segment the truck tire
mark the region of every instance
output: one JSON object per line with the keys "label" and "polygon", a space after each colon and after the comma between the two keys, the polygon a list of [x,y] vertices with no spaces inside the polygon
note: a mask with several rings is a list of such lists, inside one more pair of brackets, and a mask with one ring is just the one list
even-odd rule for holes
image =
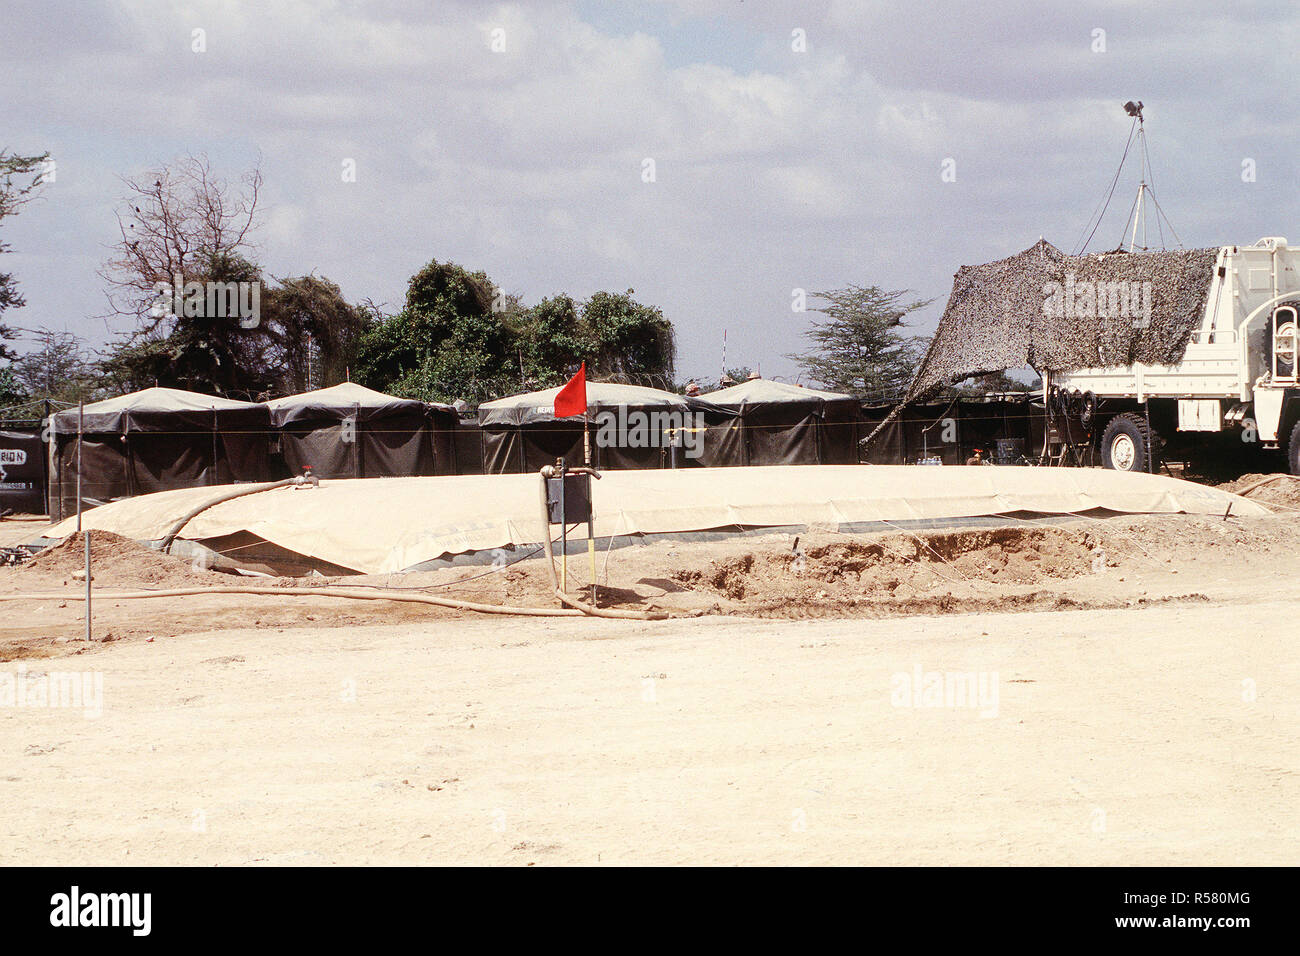
{"label": "truck tire", "polygon": [[1134,413],[1123,413],[1111,419],[1104,432],[1101,444],[1103,467],[1118,471],[1155,473],[1158,469],[1160,460],[1158,435],[1149,425],[1145,417]]}
{"label": "truck tire", "polygon": [[1297,421],[1292,429],[1287,446],[1287,461],[1290,475],[1300,476],[1300,421]]}

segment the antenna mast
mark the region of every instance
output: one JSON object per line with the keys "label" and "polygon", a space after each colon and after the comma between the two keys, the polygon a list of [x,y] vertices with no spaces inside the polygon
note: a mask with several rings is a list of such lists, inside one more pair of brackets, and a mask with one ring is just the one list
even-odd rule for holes
{"label": "antenna mast", "polygon": [[[1124,232],[1115,251],[1123,251],[1127,239],[1127,252],[1148,251],[1148,200],[1153,207],[1160,241],[1160,248],[1164,248],[1163,226],[1168,225],[1174,241],[1182,248],[1182,243],[1155,195],[1144,124],[1143,102],[1130,100],[1122,106],[1133,122],[1125,149],[1106,196],[1084,228],[1085,237],[1077,246],[1075,255],[1084,253],[1105,216],[1131,149],[1135,142],[1138,148],[1140,165],[1140,180],[1137,193],[1129,214],[1125,221]],[[1141,244],[1138,241],[1139,226],[1141,230]]]}
{"label": "antenna mast", "polygon": [[1139,222],[1142,226],[1142,251],[1147,249],[1147,238],[1145,208],[1148,169],[1144,121],[1142,110],[1143,105],[1141,101],[1136,102],[1130,101],[1125,104],[1126,113],[1136,118],[1138,124],[1137,137],[1139,147],[1140,171],[1140,181],[1131,220],[1132,226],[1128,251],[1133,252],[1135,247]]}

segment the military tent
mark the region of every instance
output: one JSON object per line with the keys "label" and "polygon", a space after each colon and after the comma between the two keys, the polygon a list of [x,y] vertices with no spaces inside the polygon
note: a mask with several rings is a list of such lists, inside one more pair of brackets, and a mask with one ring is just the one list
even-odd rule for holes
{"label": "military tent", "polygon": [[347,478],[436,475],[456,473],[453,434],[458,416],[452,406],[393,397],[350,382],[266,402],[272,424],[278,434],[283,462],[290,474],[299,474],[308,466],[320,478]]}
{"label": "military tent", "polygon": [[715,464],[782,465],[799,464],[858,464],[859,401],[851,396],[762,379],[754,379],[707,394],[701,397],[722,408],[735,411],[740,436],[726,435],[724,428],[708,434],[715,446],[726,443],[730,448],[728,459]]}
{"label": "military tent", "polygon": [[93,507],[115,499],[171,489],[268,479],[269,411],[262,405],[168,388],[154,387],[87,405],[81,423],[82,438],[78,442],[79,410],[68,409],[53,415],[51,437],[54,446],[50,501],[51,516],[57,520],[77,511],[77,458],[82,461],[81,488],[83,507]]}
{"label": "military tent", "polygon": [[[596,467],[610,469],[644,469],[710,464],[704,430],[731,418],[733,413],[696,398],[641,386],[587,382],[587,415],[591,419],[592,455]],[[489,474],[532,472],[560,457],[577,464],[583,460],[583,418],[575,417],[555,419],[553,405],[559,388],[551,388],[484,403],[478,407],[478,420],[483,432],[484,470]]]}

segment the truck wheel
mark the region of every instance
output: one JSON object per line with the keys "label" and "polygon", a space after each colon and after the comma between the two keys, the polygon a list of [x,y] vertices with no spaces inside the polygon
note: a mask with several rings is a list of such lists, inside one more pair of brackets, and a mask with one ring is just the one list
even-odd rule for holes
{"label": "truck wheel", "polygon": [[1297,421],[1291,432],[1287,447],[1287,460],[1290,474],[1300,476],[1300,421]]}
{"label": "truck wheel", "polygon": [[1104,432],[1101,445],[1103,466],[1118,471],[1155,473],[1159,466],[1159,438],[1143,416],[1132,413],[1123,413],[1112,418]]}

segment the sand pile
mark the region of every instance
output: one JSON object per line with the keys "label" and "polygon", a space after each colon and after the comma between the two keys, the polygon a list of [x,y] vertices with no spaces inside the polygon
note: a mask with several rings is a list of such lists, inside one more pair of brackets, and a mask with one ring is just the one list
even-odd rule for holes
{"label": "sand pile", "polygon": [[797,542],[790,551],[746,554],[712,562],[706,569],[675,571],[674,580],[690,588],[706,589],[758,611],[789,607],[840,607],[901,600],[928,603],[938,594],[945,598],[966,591],[977,581],[1009,586],[1032,586],[1094,572],[1099,562],[1114,567],[1115,555],[1108,555],[1095,534],[1085,530],[1028,527],[1007,527],[910,535],[904,533],[815,545],[801,549]]}
{"label": "sand pile", "polygon": [[1266,483],[1248,492],[1246,496],[1251,500],[1282,509],[1300,509],[1300,479],[1285,475],[1246,474],[1233,481],[1218,486],[1219,490],[1237,493],[1269,478]]}
{"label": "sand pile", "polygon": [[[131,588],[141,587],[168,588],[210,586],[229,581],[226,577],[193,565],[188,561],[149,549],[131,540],[111,532],[93,529],[90,534],[93,579],[96,587]],[[24,580],[41,579],[46,582],[54,578],[72,583],[74,573],[84,570],[84,544],[82,535],[73,534],[59,544],[45,549],[13,572]]]}

